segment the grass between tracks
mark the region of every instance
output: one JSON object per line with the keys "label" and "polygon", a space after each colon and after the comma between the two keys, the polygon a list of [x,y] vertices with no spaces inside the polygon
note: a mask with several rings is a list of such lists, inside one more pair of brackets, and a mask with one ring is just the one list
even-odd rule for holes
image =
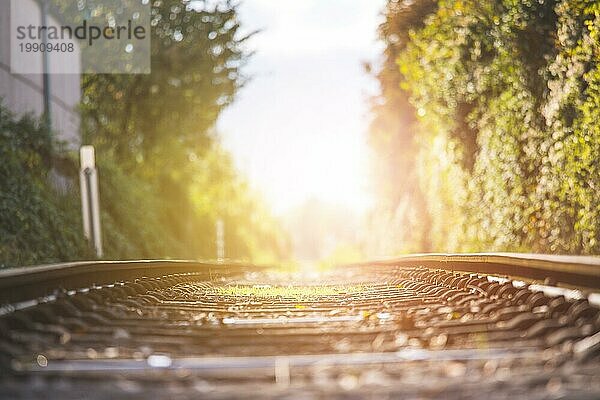
{"label": "grass between tracks", "polygon": [[268,298],[276,298],[280,297],[298,299],[308,299],[316,297],[354,294],[363,292],[367,286],[365,285],[343,285],[321,286],[285,286],[255,285],[251,286],[245,285],[237,285],[233,286],[215,287],[217,294],[227,296],[257,297]]}

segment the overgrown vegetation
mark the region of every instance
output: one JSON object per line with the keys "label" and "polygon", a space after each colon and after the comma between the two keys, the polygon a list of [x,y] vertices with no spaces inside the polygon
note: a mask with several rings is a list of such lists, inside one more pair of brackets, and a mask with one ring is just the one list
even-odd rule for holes
{"label": "overgrown vegetation", "polygon": [[18,119],[0,105],[0,263],[0,267],[79,259],[85,258],[91,255],[87,244],[81,237],[81,222],[79,198],[72,192],[61,193],[51,182],[51,166],[57,163],[58,146],[53,141],[47,128],[29,115]]}
{"label": "overgrown vegetation", "polygon": [[[240,70],[247,56],[242,45],[246,38],[239,35],[236,6],[227,1],[206,2],[202,9],[180,0],[161,0],[152,3],[152,73],[148,75],[114,75],[92,74],[83,76],[82,130],[84,143],[95,145],[99,171],[101,212],[105,259],[149,258],[216,259],[216,223],[223,220],[226,258],[264,263],[274,262],[288,257],[288,240],[278,223],[266,210],[261,200],[238,174],[229,157],[220,147],[214,125],[221,111],[229,104],[244,81]],[[29,119],[16,123],[2,120],[6,125],[23,125],[18,133],[12,128],[6,129],[6,146],[16,149],[14,163],[2,166],[2,198],[7,199],[0,210],[0,229],[8,230],[0,236],[0,262],[16,265],[91,257],[79,238],[80,224],[77,185],[62,197],[48,189],[47,176],[50,163],[45,154],[52,149],[50,136],[40,134],[42,129]],[[99,2],[81,2],[83,14],[106,10]],[[39,137],[44,137],[45,143],[27,143]],[[21,182],[25,176],[32,182],[24,186]]]}
{"label": "overgrown vegetation", "polygon": [[600,4],[595,1],[568,1],[448,0],[409,2],[389,0],[380,34],[387,46],[384,65],[378,76],[383,90],[374,107],[376,117],[372,126],[371,141],[378,157],[375,169],[381,189],[378,213],[384,217],[378,222],[384,232],[395,232],[380,251],[488,251],[492,250],[587,254],[600,253],[600,170],[600,68]]}
{"label": "overgrown vegetation", "polygon": [[357,294],[364,292],[367,286],[362,285],[335,285],[313,286],[282,286],[260,285],[249,286],[235,285],[229,286],[220,286],[213,289],[209,289],[209,293],[213,290],[215,294],[225,296],[265,298],[290,298],[298,300],[310,300],[316,297]]}
{"label": "overgrown vegetation", "polygon": [[273,262],[287,256],[287,238],[261,202],[235,170],[229,157],[220,147],[213,127],[220,113],[232,100],[244,80],[240,70],[247,56],[242,45],[246,38],[240,35],[235,5],[228,2],[205,3],[203,10],[190,7],[180,0],[165,0],[152,3],[152,73],[148,75],[87,75],[84,79],[84,93],[83,112],[85,140],[95,145],[101,161],[104,213],[105,224],[114,228],[106,236],[110,258],[170,257],[191,259],[216,257],[216,222],[222,220],[225,228],[225,255],[229,258],[259,262]]}

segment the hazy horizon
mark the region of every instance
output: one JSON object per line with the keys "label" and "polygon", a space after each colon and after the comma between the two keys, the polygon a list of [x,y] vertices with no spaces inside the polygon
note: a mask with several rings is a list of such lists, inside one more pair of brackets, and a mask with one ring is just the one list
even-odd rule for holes
{"label": "hazy horizon", "polygon": [[239,10],[242,27],[248,32],[260,30],[249,42],[249,49],[255,52],[244,70],[251,79],[221,116],[217,125],[224,146],[233,156],[236,166],[278,215],[284,215],[298,208],[311,199],[316,199],[323,203],[347,208],[357,215],[363,215],[371,203],[368,185],[368,161],[367,128],[369,120],[369,97],[377,92],[377,81],[364,70],[363,63],[377,61],[382,47],[377,41],[377,30],[384,1],[367,2],[359,0],[326,4],[317,1],[295,2],[273,2],[260,0],[241,3]]}

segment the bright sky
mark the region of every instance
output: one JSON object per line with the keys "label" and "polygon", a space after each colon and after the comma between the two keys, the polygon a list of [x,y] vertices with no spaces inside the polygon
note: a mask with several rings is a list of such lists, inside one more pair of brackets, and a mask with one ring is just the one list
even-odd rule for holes
{"label": "bright sky", "polygon": [[253,78],[240,93],[235,103],[224,112],[218,123],[224,146],[232,152],[238,168],[262,194],[277,214],[282,214],[312,198],[344,206],[360,213],[369,208],[367,127],[369,119],[368,98],[377,91],[376,81],[365,73],[362,62],[376,60],[382,49],[376,40],[376,31],[385,0],[244,0],[240,7],[241,21],[246,30],[261,30],[248,45],[256,52],[244,71]]}

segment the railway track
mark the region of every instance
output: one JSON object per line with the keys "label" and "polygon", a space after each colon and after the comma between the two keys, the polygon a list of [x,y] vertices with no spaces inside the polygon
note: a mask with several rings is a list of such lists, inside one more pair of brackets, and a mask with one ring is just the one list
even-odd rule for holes
{"label": "railway track", "polygon": [[491,399],[518,398],[600,398],[600,298],[595,292],[600,267],[594,259],[504,255],[455,256],[423,255],[383,262],[343,267],[315,276],[283,274],[257,267],[172,262],[81,264],[41,267],[0,273],[0,369],[0,398],[90,398],[95,399],[200,398],[399,398],[479,399],[484,395]]}

